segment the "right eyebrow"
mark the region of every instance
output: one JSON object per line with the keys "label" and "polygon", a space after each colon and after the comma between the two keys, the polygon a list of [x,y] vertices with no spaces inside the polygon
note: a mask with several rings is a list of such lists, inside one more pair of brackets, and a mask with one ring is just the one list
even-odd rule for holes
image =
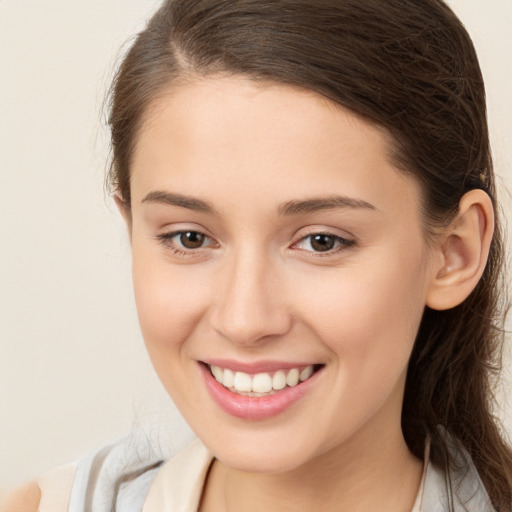
{"label": "right eyebrow", "polygon": [[142,203],[156,203],[181,207],[208,214],[215,215],[219,214],[209,202],[196,198],[179,194],[162,191],[158,191],[153,191],[147,194],[142,201]]}
{"label": "right eyebrow", "polygon": [[333,196],[307,198],[302,200],[295,200],[289,201],[281,205],[278,210],[280,215],[289,215],[306,214],[321,211],[347,208],[358,209],[378,210],[375,206],[363,200],[344,196],[332,195]]}

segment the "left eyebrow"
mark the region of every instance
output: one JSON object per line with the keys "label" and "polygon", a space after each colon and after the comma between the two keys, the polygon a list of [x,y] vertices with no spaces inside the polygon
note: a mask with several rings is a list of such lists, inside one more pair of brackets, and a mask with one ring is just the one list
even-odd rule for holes
{"label": "left eyebrow", "polygon": [[151,192],[145,196],[142,202],[156,203],[180,207],[212,215],[219,215],[210,203],[202,199],[180,194],[157,190]]}
{"label": "left eyebrow", "polygon": [[367,209],[377,211],[379,210],[373,205],[363,200],[342,196],[334,195],[336,196],[317,197],[301,200],[293,200],[286,202],[279,206],[278,210],[279,216],[286,216],[312,213],[321,211],[348,208],[355,209]]}

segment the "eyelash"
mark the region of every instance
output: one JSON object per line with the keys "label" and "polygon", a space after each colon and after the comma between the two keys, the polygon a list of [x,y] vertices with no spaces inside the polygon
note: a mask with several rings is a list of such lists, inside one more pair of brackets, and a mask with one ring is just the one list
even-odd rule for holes
{"label": "eyelash", "polygon": [[[292,247],[300,243],[310,239],[310,245],[313,237],[321,236],[328,237],[334,240],[335,248],[324,251],[305,250],[305,252],[311,253],[315,255],[314,257],[326,257],[334,255],[356,244],[355,240],[347,239],[337,235],[327,232],[313,232],[302,237],[292,245]],[[164,233],[157,236],[158,241],[175,254],[182,256],[191,256],[196,253],[205,248],[205,246],[201,246],[195,249],[188,249],[181,247],[174,242],[173,239],[188,233],[196,234],[202,236],[207,240],[212,240],[212,239],[200,231],[188,230],[181,230],[168,233]]]}

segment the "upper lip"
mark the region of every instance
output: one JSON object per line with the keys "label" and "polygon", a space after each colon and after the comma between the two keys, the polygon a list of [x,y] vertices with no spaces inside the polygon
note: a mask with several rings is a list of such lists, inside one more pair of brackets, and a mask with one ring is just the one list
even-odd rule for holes
{"label": "upper lip", "polygon": [[312,362],[295,362],[271,360],[266,360],[250,362],[246,362],[227,359],[206,359],[201,361],[207,365],[220,367],[224,369],[229,369],[235,372],[242,372],[252,374],[271,372],[283,369],[301,368],[317,364]]}

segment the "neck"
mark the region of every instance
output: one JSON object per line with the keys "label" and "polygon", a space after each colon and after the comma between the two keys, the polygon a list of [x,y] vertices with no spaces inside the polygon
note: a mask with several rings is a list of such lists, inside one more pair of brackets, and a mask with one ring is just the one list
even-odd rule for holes
{"label": "neck", "polygon": [[423,463],[412,456],[407,447],[400,428],[393,431],[386,429],[376,433],[369,426],[342,445],[324,453],[291,471],[276,474],[249,473],[226,467],[219,461],[215,461],[210,474],[201,510],[260,512],[269,512],[286,510],[303,511],[335,511],[366,512],[370,510],[410,512],[420,485]]}

